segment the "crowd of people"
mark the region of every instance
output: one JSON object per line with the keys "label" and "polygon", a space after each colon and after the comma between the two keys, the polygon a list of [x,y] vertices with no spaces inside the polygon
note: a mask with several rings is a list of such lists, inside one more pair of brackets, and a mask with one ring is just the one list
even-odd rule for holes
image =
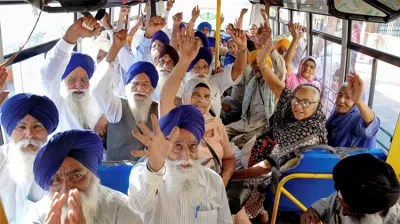
{"label": "crowd of people", "polygon": [[[292,157],[294,152],[305,146],[326,144],[335,147],[375,148],[380,120],[364,101],[364,83],[357,73],[349,73],[346,81],[338,89],[335,108],[329,118],[322,110],[321,98],[323,85],[315,78],[318,64],[314,57],[308,55],[297,65],[293,64],[296,48],[303,36],[303,29],[299,24],[289,23],[292,40],[284,38],[274,43],[268,17],[268,7],[260,12],[265,20],[261,25],[252,24],[246,32],[241,22],[248,9],[243,9],[235,23],[229,23],[220,37],[215,36],[211,23],[203,22],[196,27],[200,13],[199,6],[193,8],[190,21],[183,21],[181,12],[173,16],[172,30],[168,30],[167,21],[173,2],[168,0],[165,14],[151,17],[147,24],[142,18],[128,31],[113,25],[108,14],[100,21],[90,17],[83,17],[75,21],[48,55],[40,71],[40,79],[45,96],[23,92],[7,99],[1,109],[1,124],[10,141],[0,149],[0,222],[2,212],[7,223],[85,224],[94,223],[219,223],[249,223],[253,220],[268,224],[268,211],[264,206],[267,194],[259,190],[261,185],[269,185],[271,180],[266,178],[274,169],[279,171]],[[301,224],[325,222],[329,223],[400,224],[400,184],[391,166],[368,153],[349,157],[339,162],[333,170],[336,193],[315,203],[301,218]],[[135,163],[129,178],[129,194],[125,195],[102,185],[96,171],[102,161],[117,161],[128,160]],[[232,215],[226,191],[234,181],[245,181],[251,186],[251,195],[238,213]],[[79,38],[96,38],[96,57],[72,51]],[[8,76],[5,68],[0,68],[0,87]],[[119,24],[129,12],[129,8],[121,7]],[[0,93],[0,102],[5,99],[8,93]],[[243,160],[246,149],[250,157]],[[216,56],[215,50],[218,46],[220,54]]]}

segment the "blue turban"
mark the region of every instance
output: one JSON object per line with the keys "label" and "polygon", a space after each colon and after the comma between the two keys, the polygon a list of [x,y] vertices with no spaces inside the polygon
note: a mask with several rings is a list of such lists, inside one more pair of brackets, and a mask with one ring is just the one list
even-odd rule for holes
{"label": "blue turban", "polygon": [[196,31],[195,33],[195,37],[201,38],[200,39],[203,45],[203,47],[208,48],[209,46],[209,41],[206,35],[203,33],[199,31]]}
{"label": "blue turban", "polygon": [[95,64],[92,58],[89,56],[88,55],[77,52],[72,52],[71,58],[67,66],[63,75],[62,76],[61,80],[63,80],[74,70],[78,67],[81,67],[87,72],[89,80],[92,77],[95,69]]}
{"label": "blue turban", "polygon": [[186,130],[193,134],[197,140],[199,144],[201,140],[205,131],[205,122],[204,117],[200,111],[196,107],[192,105],[182,105],[177,107],[172,110],[166,115],[160,118],[159,121],[160,128],[165,136],[169,136],[171,133],[174,127],[178,127]]}
{"label": "blue turban", "polygon": [[203,22],[199,24],[197,28],[197,31],[201,31],[204,27],[207,27],[210,33],[212,31],[212,27],[210,23],[206,22]]}
{"label": "blue turban", "polygon": [[96,175],[98,166],[101,162],[103,157],[103,145],[99,136],[90,130],[70,130],[68,131],[59,133],[55,135],[43,146],[41,148],[36,156],[33,166],[34,177],[35,181],[43,190],[48,191],[52,181],[53,176],[57,173],[63,162],[66,157],[70,157],[76,160]]}
{"label": "blue turban", "polygon": [[170,44],[170,40],[166,33],[161,30],[157,31],[153,36],[151,41],[151,45],[153,45],[153,43],[157,40],[158,40],[165,45],[169,45]]}
{"label": "blue turban", "polygon": [[57,127],[59,122],[59,114],[56,105],[50,99],[45,96],[34,95],[34,94],[21,93],[14,96],[7,100],[1,109],[1,123],[8,135],[11,136],[13,131],[21,120],[25,118],[28,114],[38,120],[46,129],[48,134],[53,133]]}
{"label": "blue turban", "polygon": [[152,87],[155,88],[157,87],[158,80],[159,78],[158,73],[154,65],[151,63],[144,61],[140,61],[135,63],[129,68],[129,69],[126,75],[125,84],[126,85],[130,83],[137,75],[141,73],[145,73],[149,78],[151,82]]}
{"label": "blue turban", "polygon": [[200,59],[204,59],[208,64],[209,65],[210,65],[213,59],[213,56],[211,52],[208,48],[202,47],[201,47],[198,54],[194,60],[193,60],[188,69],[187,72],[190,72],[195,65],[197,64]]}
{"label": "blue turban", "polygon": [[183,24],[182,22],[179,27],[180,30],[182,30],[185,26],[184,22]]}
{"label": "blue turban", "polygon": [[216,38],[212,37],[208,37],[209,47],[215,47],[216,45]]}

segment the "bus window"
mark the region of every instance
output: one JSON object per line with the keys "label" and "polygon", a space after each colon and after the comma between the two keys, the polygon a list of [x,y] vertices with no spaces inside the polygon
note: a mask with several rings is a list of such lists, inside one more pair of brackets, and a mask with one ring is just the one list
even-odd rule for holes
{"label": "bus window", "polygon": [[336,18],[336,17],[320,15],[313,15],[313,30],[315,30],[339,37],[343,36],[342,35],[342,19]]}
{"label": "bus window", "polygon": [[303,12],[293,11],[293,21],[294,23],[298,23],[303,26],[306,27],[307,25],[307,19],[308,13]]}

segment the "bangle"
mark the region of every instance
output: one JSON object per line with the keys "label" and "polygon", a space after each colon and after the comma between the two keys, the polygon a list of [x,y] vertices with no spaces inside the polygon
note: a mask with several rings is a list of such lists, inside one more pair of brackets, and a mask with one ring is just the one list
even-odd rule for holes
{"label": "bangle", "polygon": [[156,174],[158,176],[163,176],[166,172],[166,168],[164,164],[163,167],[157,172],[154,171],[149,164],[149,163],[147,160],[146,166],[149,171]]}
{"label": "bangle", "polygon": [[242,50],[238,49],[237,52],[240,53],[246,53],[248,49],[247,47],[246,49]]}

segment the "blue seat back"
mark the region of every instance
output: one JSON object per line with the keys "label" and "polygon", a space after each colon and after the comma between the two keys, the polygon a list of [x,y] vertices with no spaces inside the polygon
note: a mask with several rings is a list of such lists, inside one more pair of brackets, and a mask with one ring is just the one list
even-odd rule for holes
{"label": "blue seat back", "polygon": [[[303,157],[300,162],[295,168],[288,170],[281,175],[280,180],[290,174],[299,173],[331,174],[334,167],[344,156],[349,156],[362,153],[369,153],[380,159],[385,161],[387,156],[386,150],[378,149],[367,149],[346,151],[339,149],[337,150],[337,154],[330,153],[324,149],[313,149],[313,150],[302,153]],[[328,197],[330,195],[335,192],[333,179],[291,179],[283,186],[287,190],[304,205],[308,208],[315,202],[322,198]],[[297,206],[284,195],[282,193],[279,206],[279,211],[302,211]],[[271,190],[268,194],[269,202],[272,209],[275,197]]]}
{"label": "blue seat back", "polygon": [[123,193],[126,194],[128,193],[129,183],[129,179],[130,173],[134,165],[131,162],[127,161],[119,161],[117,162],[102,162],[97,171],[98,172],[98,176],[101,180],[101,184],[112,189]]}

